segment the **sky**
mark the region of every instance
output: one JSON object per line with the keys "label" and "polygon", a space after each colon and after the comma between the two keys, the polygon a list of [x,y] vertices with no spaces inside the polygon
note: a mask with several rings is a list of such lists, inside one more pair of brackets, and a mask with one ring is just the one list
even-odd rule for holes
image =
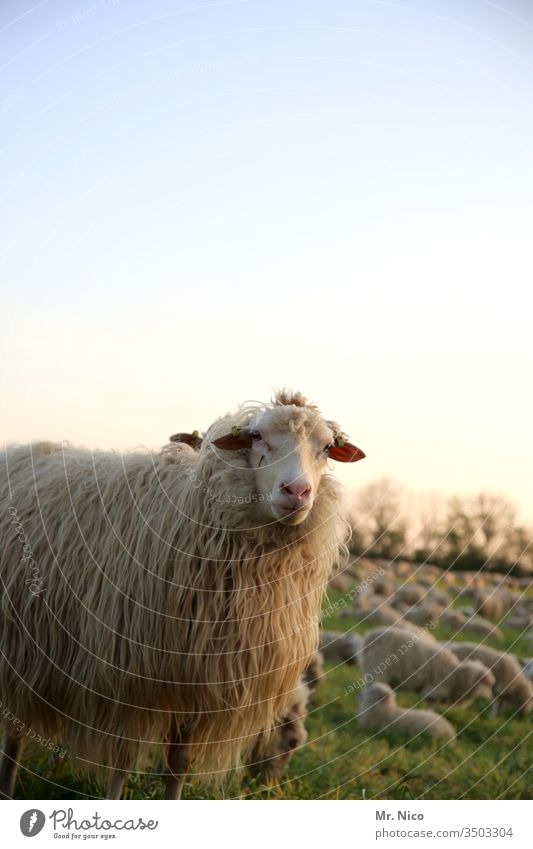
{"label": "sky", "polygon": [[533,199],[533,6],[526,0],[413,0],[407,4],[374,0],[240,0],[228,2],[89,0],[1,3],[0,8],[0,233],[1,303],[0,440],[64,439],[94,447],[158,447],[176,430],[205,429],[218,416],[247,400],[268,400],[276,387],[288,385],[304,392],[368,454],[363,464],[336,469],[344,483],[354,490],[386,474],[412,490],[462,495],[482,490],[507,494],[527,521],[533,520],[532,322],[531,318]]}

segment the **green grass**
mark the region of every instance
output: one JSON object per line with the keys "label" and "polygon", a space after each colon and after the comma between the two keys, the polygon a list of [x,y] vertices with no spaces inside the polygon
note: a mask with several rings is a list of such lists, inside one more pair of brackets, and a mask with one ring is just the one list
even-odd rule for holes
{"label": "green grass", "polygon": [[[349,689],[360,678],[357,665],[329,666],[318,692],[318,702],[310,711],[307,722],[309,736],[307,745],[293,757],[281,786],[265,789],[242,777],[235,777],[221,790],[215,792],[190,785],[185,786],[184,798],[333,799],[532,799],[533,740],[531,719],[504,714],[494,719],[489,717],[487,704],[477,703],[467,708],[450,709],[445,713],[459,734],[453,743],[442,744],[421,738],[408,743],[398,734],[364,732],[359,729],[354,718],[357,694]],[[81,779],[71,776],[67,759],[55,759],[35,745],[26,751],[16,790],[17,798],[35,799],[40,798],[70,799],[102,796],[103,788],[90,778]],[[150,775],[131,775],[125,796],[131,799],[162,798],[162,781]],[[504,642],[486,642],[524,657],[530,653],[524,639],[517,639],[517,633],[503,627]],[[362,634],[367,629],[355,625],[355,621],[333,615],[324,620],[324,627],[345,631],[352,629]],[[450,639],[454,634],[439,626],[432,633],[439,639]],[[416,703],[416,696],[400,694],[401,705],[410,706]],[[339,599],[343,593],[330,592],[330,602]],[[470,637],[465,630],[463,639]]]}

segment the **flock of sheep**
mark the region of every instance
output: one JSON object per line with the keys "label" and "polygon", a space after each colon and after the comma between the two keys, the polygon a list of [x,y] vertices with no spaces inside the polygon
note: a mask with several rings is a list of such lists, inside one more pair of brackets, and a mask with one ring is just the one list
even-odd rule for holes
{"label": "flock of sheep", "polygon": [[[533,662],[486,644],[502,641],[501,620],[520,637],[527,632],[533,649],[533,597],[526,593],[532,586],[530,578],[518,579],[495,574],[445,573],[430,564],[417,566],[406,562],[384,563],[362,559],[350,570],[355,593],[343,575],[341,584],[350,602],[342,606],[339,614],[342,619],[351,618],[356,626],[381,625],[365,631],[364,635],[352,630],[344,632],[321,632],[321,651],[324,657],[336,663],[358,664],[360,677],[350,689],[359,692],[358,721],[364,729],[400,731],[409,737],[425,734],[451,740],[456,732],[445,718],[433,710],[401,709],[396,703],[396,691],[416,693],[420,700],[443,705],[466,705],[477,699],[490,703],[493,717],[503,708],[514,716],[526,716],[533,708]],[[454,637],[439,643],[432,632],[437,625],[443,625]]]}
{"label": "flock of sheep", "polygon": [[[325,418],[300,394],[282,390],[269,405],[246,405],[216,421],[202,438],[197,432],[176,434],[160,452],[119,454],[48,443],[8,447],[0,463],[0,593],[0,690],[5,734],[0,772],[0,798],[13,796],[18,765],[24,762],[22,728],[67,745],[74,771],[93,771],[107,783],[106,796],[119,799],[130,771],[161,763],[166,798],[178,799],[187,775],[215,785],[242,763],[259,782],[279,781],[292,753],[306,742],[305,714],[316,699],[326,660],[358,665],[358,720],[362,729],[392,729],[412,737],[423,733],[450,741],[456,732],[439,712],[398,707],[396,693],[407,690],[434,704],[465,704],[477,698],[524,715],[533,707],[530,667],[484,644],[502,638],[497,622],[505,614],[508,627],[529,628],[533,617],[533,601],[516,582],[470,576],[470,585],[427,564],[412,574],[412,565],[361,560],[338,576],[347,599],[342,613],[358,623],[342,632],[319,632],[320,610],[335,567],[345,559],[348,529],[340,488],[330,473],[329,461],[354,462],[365,457],[334,422]],[[460,639],[441,645],[431,633],[437,623],[447,625]],[[470,606],[451,606],[458,592],[469,592]],[[464,634],[481,642],[461,642]]]}

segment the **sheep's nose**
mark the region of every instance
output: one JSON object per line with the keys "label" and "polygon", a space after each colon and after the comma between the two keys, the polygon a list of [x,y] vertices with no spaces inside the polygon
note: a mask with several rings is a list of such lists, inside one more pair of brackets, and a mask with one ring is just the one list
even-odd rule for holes
{"label": "sheep's nose", "polygon": [[280,486],[280,491],[290,505],[296,508],[304,505],[310,500],[312,488],[307,481],[299,482],[294,481],[289,484],[282,482]]}

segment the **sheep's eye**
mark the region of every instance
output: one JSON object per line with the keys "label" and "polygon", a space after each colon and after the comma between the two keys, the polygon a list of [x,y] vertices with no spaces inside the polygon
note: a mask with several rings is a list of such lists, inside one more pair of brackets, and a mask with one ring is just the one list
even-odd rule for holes
{"label": "sheep's eye", "polygon": [[256,430],[253,430],[250,432],[250,436],[253,441],[256,441],[261,440],[262,437],[260,432]]}

